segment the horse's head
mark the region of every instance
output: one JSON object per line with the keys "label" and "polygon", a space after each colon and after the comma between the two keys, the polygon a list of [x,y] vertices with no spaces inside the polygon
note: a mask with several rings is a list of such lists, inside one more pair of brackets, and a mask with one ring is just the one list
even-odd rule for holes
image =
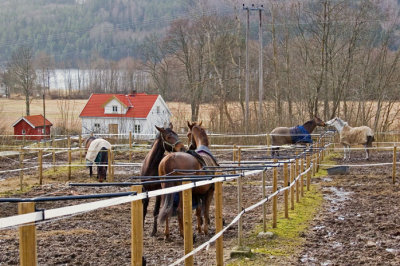
{"label": "horse's head", "polygon": [[343,122],[340,118],[336,117],[326,122],[326,125],[330,126],[336,124],[334,123],[343,124]]}
{"label": "horse's head", "polygon": [[317,126],[322,126],[324,127],[328,125],[322,120],[318,117],[316,116],[314,116],[314,119],[313,119]]}
{"label": "horse's head", "polygon": [[155,126],[156,128],[160,133],[160,137],[163,143],[163,146],[165,150],[169,152],[173,152],[186,151],[186,149],[183,143],[179,140],[179,136],[173,131],[173,127],[172,123],[170,123],[168,128],[162,128]]}
{"label": "horse's head", "polygon": [[87,149],[88,149],[92,141],[96,139],[96,137],[92,136],[89,137],[83,141],[83,146]]}
{"label": "horse's head", "polygon": [[188,139],[188,143],[189,149],[195,150],[198,146],[202,145],[207,146],[209,145],[208,138],[205,130],[201,127],[202,123],[192,122],[194,123],[187,122],[189,130],[187,134]]}

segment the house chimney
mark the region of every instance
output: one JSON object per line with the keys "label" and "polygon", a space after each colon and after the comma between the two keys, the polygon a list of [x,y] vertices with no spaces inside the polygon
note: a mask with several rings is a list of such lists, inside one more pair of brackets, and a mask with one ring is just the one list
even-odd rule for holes
{"label": "house chimney", "polygon": [[137,92],[135,89],[131,89],[131,96],[135,96]]}

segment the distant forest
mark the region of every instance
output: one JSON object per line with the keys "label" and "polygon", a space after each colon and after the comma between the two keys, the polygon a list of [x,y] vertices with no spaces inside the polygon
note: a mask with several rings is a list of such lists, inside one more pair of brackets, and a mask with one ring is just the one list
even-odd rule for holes
{"label": "distant forest", "polygon": [[100,57],[110,60],[117,60],[129,56],[137,58],[141,56],[139,51],[141,42],[144,36],[149,33],[163,32],[173,18],[184,15],[186,10],[192,5],[192,0],[137,0],[133,1],[117,0],[1,0],[0,5],[0,65],[4,65],[16,47],[22,45],[31,47],[35,53],[42,52],[53,55],[56,61],[75,66],[77,60],[87,61],[96,52]]}
{"label": "distant forest", "polygon": [[[128,93],[134,90],[141,92],[158,93],[167,101],[189,102],[191,109],[191,121],[197,121],[202,103],[212,104],[213,115],[210,119],[210,128],[220,132],[261,132],[278,125],[296,125],[316,115],[326,120],[338,116],[355,125],[369,125],[375,130],[386,131],[400,126],[398,122],[400,94],[400,17],[399,0],[276,0],[261,2],[246,10],[238,0],[167,0],[95,0],[2,0],[0,4],[0,55],[3,68],[0,72],[0,78],[9,93],[22,93],[25,97],[28,111],[30,97],[50,91],[50,78],[61,71],[64,78],[67,97],[86,97],[91,93]],[[260,46],[258,25],[260,16],[262,21]],[[247,13],[251,19],[247,35]],[[232,111],[232,104],[237,104],[237,112]]]}

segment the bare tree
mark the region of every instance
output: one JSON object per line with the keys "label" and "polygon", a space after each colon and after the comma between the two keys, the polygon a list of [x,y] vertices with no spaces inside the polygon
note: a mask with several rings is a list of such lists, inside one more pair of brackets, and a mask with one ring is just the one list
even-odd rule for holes
{"label": "bare tree", "polygon": [[15,88],[21,90],[25,97],[26,111],[26,115],[30,115],[30,96],[32,95],[35,83],[36,78],[36,74],[33,63],[33,54],[31,48],[21,46],[17,50],[13,52],[11,59],[7,66],[8,70],[11,75],[12,82]]}

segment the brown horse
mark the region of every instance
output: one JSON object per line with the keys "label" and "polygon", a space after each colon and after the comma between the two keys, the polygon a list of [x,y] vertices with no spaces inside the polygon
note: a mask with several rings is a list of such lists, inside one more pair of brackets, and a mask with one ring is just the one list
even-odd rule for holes
{"label": "brown horse", "polygon": [[[159,174],[160,176],[172,173],[174,170],[179,169],[178,172],[174,172],[173,175],[184,175],[179,173],[179,170],[200,170],[205,162],[206,165],[212,166],[216,166],[218,165],[215,159],[212,155],[208,147],[209,143],[207,135],[201,124],[192,123],[191,125],[188,121],[189,132],[188,130],[189,149],[195,149],[198,155],[194,156],[188,153],[177,152],[168,155],[160,162],[159,169]],[[208,226],[210,222],[209,215],[209,210],[213,196],[214,188],[213,184],[193,188],[192,193],[194,199],[199,201],[196,210],[198,232],[202,233],[201,225],[204,224],[204,230],[204,234],[208,235]],[[166,238],[169,238],[169,232],[168,217],[171,216],[173,209],[173,194],[168,194],[163,197],[163,202],[159,217],[159,222],[166,221],[165,234]],[[177,210],[180,233],[183,237],[183,225],[182,214],[183,205],[180,199]],[[179,185],[177,181],[176,183],[162,183],[163,188]],[[202,160],[195,158],[199,155],[201,156]],[[201,215],[202,213],[204,217],[204,223]],[[180,198],[182,198],[182,193],[180,193]]]}
{"label": "brown horse", "polygon": [[[160,128],[156,126],[156,130],[160,131],[152,145],[151,149],[144,159],[140,173],[140,176],[158,176],[158,166],[165,154],[165,151],[170,152],[185,151],[186,149],[183,143],[179,139],[178,135],[173,131],[173,126],[171,122],[168,128]],[[153,214],[154,217],[153,230],[151,234],[152,236],[156,235],[157,231],[157,219],[160,207],[161,196],[157,196]],[[143,187],[144,191],[151,191],[161,189],[161,183],[155,184],[144,184]],[[149,198],[143,199],[143,219],[145,219],[149,202]],[[144,181],[149,181],[147,180],[141,180]]]}
{"label": "brown horse", "polygon": [[[279,146],[287,144],[308,143],[312,143],[311,134],[317,126],[326,126],[325,122],[319,118],[315,116],[312,120],[305,122],[302,126],[290,127],[292,128],[284,127],[278,127],[272,130],[270,134],[272,137],[272,146]],[[279,147],[274,147],[272,153],[273,156],[278,154]]]}
{"label": "brown horse", "polygon": [[92,168],[93,164],[97,164],[97,179],[101,182],[106,180],[108,160],[108,151],[111,147],[111,144],[107,141],[103,139],[94,137],[95,136],[91,136],[85,140],[84,144],[86,151],[86,163],[89,169],[91,178],[93,173]]}

